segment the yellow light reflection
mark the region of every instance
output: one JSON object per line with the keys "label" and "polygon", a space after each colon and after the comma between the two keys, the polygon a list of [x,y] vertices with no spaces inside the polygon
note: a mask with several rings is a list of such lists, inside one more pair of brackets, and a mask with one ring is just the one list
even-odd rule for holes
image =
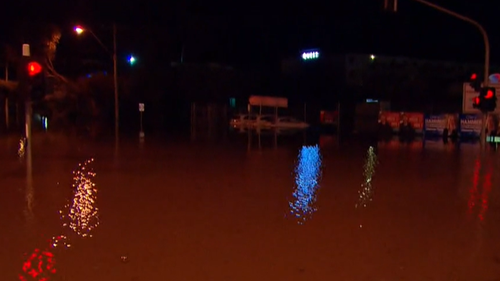
{"label": "yellow light reflection", "polygon": [[74,182],[73,187],[75,188],[72,201],[66,207],[66,212],[61,211],[62,220],[68,220],[63,225],[67,226],[77,234],[82,237],[92,237],[91,233],[99,224],[99,210],[96,203],[97,197],[97,189],[95,184],[93,181],[96,175],[91,166],[95,159],[90,159],[80,164],[77,170],[73,171],[73,178]]}
{"label": "yellow light reflection", "polygon": [[24,137],[23,139],[22,137],[19,141],[18,155],[19,157],[23,157],[25,154],[25,145],[26,145]]}
{"label": "yellow light reflection", "polygon": [[377,156],[372,146],[370,146],[368,150],[364,166],[364,172],[363,174],[365,178],[363,184],[361,184],[361,190],[358,191],[359,196],[357,204],[355,206],[356,208],[361,207],[366,207],[368,203],[372,201],[373,199],[374,190],[372,186],[372,181],[375,174],[375,170],[378,163]]}

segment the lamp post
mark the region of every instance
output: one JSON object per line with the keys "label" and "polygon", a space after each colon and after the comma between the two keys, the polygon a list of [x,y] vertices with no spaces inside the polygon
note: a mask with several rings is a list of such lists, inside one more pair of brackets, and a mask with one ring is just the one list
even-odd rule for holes
{"label": "lamp post", "polygon": [[[414,1],[435,9],[459,19],[468,23],[476,27],[480,32],[483,38],[484,46],[485,50],[484,55],[484,76],[483,87],[488,87],[489,81],[490,55],[490,48],[489,39],[487,34],[484,28],[476,21],[452,11],[432,3],[425,0],[414,0]],[[486,132],[485,132],[487,124],[488,112],[482,112],[482,126],[480,137],[480,141],[483,146],[486,144]]]}
{"label": "lamp post", "polygon": [[[8,131],[10,123],[9,120],[9,98],[8,93],[5,98],[5,103],[4,108],[5,106],[5,120],[6,128]],[[9,81],[9,66],[8,61],[6,61],[5,68],[5,82],[8,83]]]}
{"label": "lamp post", "polygon": [[77,26],[73,29],[79,36],[85,32],[90,33],[94,38],[101,46],[103,49],[112,55],[113,65],[114,94],[115,124],[115,140],[118,144],[119,134],[119,103],[118,86],[117,63],[116,32],[117,34],[116,28],[116,24],[113,24],[113,49],[111,53],[109,50],[96,35],[96,34],[89,29],[86,29],[81,26]]}
{"label": "lamp post", "polygon": [[[476,27],[480,32],[483,38],[484,46],[485,49],[484,54],[484,79],[482,87],[488,87],[489,81],[490,55],[490,48],[489,39],[487,33],[483,27],[476,21],[470,18],[457,13],[435,4],[430,2],[426,0],[412,0],[414,1],[432,8],[452,16],[468,23]],[[484,146],[486,143],[486,136],[485,132],[487,123],[488,112],[482,112],[482,116],[481,143]],[[386,10],[390,9],[394,12],[397,12],[397,5],[398,0],[384,0],[384,7]]]}

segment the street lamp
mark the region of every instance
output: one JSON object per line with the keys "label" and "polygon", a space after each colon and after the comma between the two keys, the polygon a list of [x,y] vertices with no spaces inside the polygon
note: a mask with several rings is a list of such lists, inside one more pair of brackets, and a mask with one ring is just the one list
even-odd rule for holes
{"label": "street lamp", "polygon": [[117,25],[113,24],[113,50],[111,53],[109,50],[95,34],[90,29],[86,29],[81,26],[77,26],[73,29],[79,36],[85,32],[90,33],[94,38],[101,46],[104,50],[112,55],[113,65],[114,90],[114,96],[115,118],[115,139],[118,144],[119,130],[119,105],[118,86],[117,63],[116,40],[116,26]]}
{"label": "street lamp", "polygon": [[136,59],[135,57],[131,55],[131,56],[128,57],[128,61],[130,65],[134,65],[136,63]]}
{"label": "street lamp", "polygon": [[78,26],[74,28],[74,31],[79,35],[84,32],[84,29],[79,26]]}

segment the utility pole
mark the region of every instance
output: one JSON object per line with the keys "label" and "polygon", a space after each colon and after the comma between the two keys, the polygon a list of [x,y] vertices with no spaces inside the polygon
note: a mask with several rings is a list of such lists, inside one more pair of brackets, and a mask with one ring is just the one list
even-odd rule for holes
{"label": "utility pole", "polygon": [[116,32],[117,34],[116,24],[113,24],[113,58],[114,88],[114,92],[115,114],[115,142],[116,146],[118,145],[119,141],[119,107],[118,84],[117,63],[117,51]]}
{"label": "utility pole", "polygon": [[117,61],[117,27],[115,22],[112,27],[112,33],[113,48],[111,53],[109,50],[103,43],[96,35],[92,30],[83,28],[82,26],[76,26],[74,30],[77,34],[81,34],[86,31],[88,31],[108,54],[112,54],[113,66],[113,71],[114,93],[114,103],[115,129],[115,134],[116,146],[118,145],[119,131],[119,95],[118,84]]}
{"label": "utility pole", "polygon": [[[488,87],[489,83],[490,52],[490,48],[489,39],[487,34],[484,28],[477,22],[465,16],[459,14],[437,5],[424,0],[413,0],[415,1],[435,9],[455,17],[471,24],[478,28],[483,38],[485,48],[484,59],[484,74],[483,87]],[[485,146],[486,142],[486,131],[488,115],[488,112],[482,112],[482,121],[480,139],[481,145]]]}
{"label": "utility pole", "polygon": [[[25,99],[25,140],[24,145],[26,153],[25,155],[26,159],[27,178],[27,191],[32,190],[33,186],[32,185],[32,148],[33,144],[32,139],[32,121],[32,109],[30,93],[30,87],[25,79],[20,80],[21,86],[22,95]],[[30,51],[30,44],[23,44],[22,48],[23,62],[22,64],[24,67],[25,63],[24,62],[31,56]]]}
{"label": "utility pole", "polygon": [[[10,123],[9,116],[9,100],[8,93],[5,98],[5,120],[6,128],[8,131]],[[8,83],[9,79],[9,65],[7,60],[6,59],[5,70],[5,82]]]}
{"label": "utility pole", "polygon": [[[489,39],[487,34],[484,28],[476,21],[470,18],[457,13],[445,8],[432,3],[425,0],[412,0],[452,16],[461,20],[469,23],[477,28],[480,32],[483,38],[485,50],[484,53],[484,76],[483,87],[488,87],[489,83],[490,54],[490,48]],[[482,146],[486,144],[486,136],[485,132],[488,113],[486,112],[482,112],[482,124],[481,137],[480,137]],[[393,7],[395,12],[397,9],[397,0],[385,0],[385,8],[387,9],[388,6],[387,1],[393,1]]]}

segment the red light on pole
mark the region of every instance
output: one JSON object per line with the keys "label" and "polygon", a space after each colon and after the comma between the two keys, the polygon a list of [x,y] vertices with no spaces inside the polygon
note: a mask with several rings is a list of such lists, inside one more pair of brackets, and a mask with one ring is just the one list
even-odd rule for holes
{"label": "red light on pole", "polygon": [[470,79],[472,80],[476,80],[477,79],[477,75],[478,74],[474,73],[472,74]]}
{"label": "red light on pole", "polygon": [[35,62],[31,62],[27,64],[28,75],[30,76],[34,76],[42,72],[42,67],[39,63]]}
{"label": "red light on pole", "polygon": [[480,99],[479,97],[475,97],[472,99],[473,107],[475,108],[479,108],[480,106]]}

